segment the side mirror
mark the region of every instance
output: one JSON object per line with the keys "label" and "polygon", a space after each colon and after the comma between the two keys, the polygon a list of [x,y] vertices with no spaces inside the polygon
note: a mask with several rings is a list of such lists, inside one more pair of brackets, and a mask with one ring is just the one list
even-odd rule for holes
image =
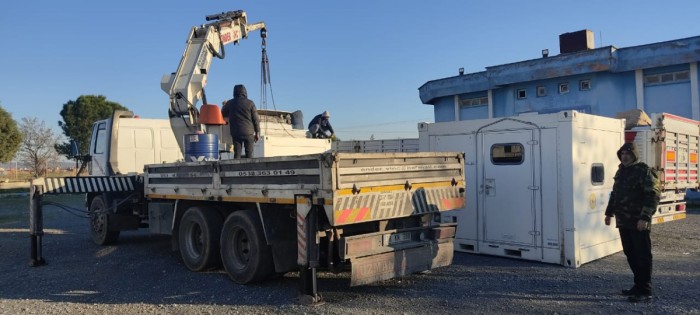
{"label": "side mirror", "polygon": [[75,140],[70,140],[70,157],[77,157],[81,155],[80,153],[80,149],[79,142]]}

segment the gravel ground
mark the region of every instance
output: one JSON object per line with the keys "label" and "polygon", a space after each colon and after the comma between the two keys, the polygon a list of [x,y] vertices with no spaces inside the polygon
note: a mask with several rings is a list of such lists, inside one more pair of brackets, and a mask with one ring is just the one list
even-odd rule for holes
{"label": "gravel ground", "polygon": [[222,272],[193,273],[187,270],[180,260],[178,253],[169,251],[169,237],[151,235],[144,231],[124,232],[118,245],[105,247],[94,245],[89,236],[87,221],[70,215],[53,207],[45,207],[44,255],[49,265],[34,268],[28,267],[29,253],[28,223],[24,217],[3,218],[2,205],[7,199],[0,200],[0,314],[273,314],[277,313],[320,314],[485,314],[502,313],[533,314],[610,313],[677,314],[700,313],[700,301],[696,298],[700,292],[700,211],[689,210],[687,219],[654,226],[652,233],[654,260],[655,296],[653,302],[631,304],[618,294],[619,290],[630,286],[632,277],[623,254],[619,253],[584,265],[577,269],[505,258],[456,253],[453,265],[426,273],[360,287],[349,288],[349,275],[320,272],[318,285],[326,304],[318,306],[296,305],[298,274],[290,273],[281,278],[263,283],[244,286],[235,284]]}

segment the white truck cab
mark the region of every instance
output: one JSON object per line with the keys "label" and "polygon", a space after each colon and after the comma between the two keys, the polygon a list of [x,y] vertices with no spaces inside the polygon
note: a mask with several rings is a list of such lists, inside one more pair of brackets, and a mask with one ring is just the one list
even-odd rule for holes
{"label": "white truck cab", "polygon": [[184,159],[179,146],[168,120],[160,119],[141,119],[127,111],[115,111],[112,118],[98,121],[94,123],[89,147],[91,160],[88,166],[89,175],[95,176],[124,175],[143,173],[144,166],[148,164],[169,163]]}

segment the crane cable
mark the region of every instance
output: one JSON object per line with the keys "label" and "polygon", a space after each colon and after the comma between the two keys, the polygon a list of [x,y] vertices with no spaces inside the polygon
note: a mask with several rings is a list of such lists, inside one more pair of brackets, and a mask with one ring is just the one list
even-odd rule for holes
{"label": "crane cable", "polygon": [[[262,109],[267,110],[267,91],[269,85],[270,87],[270,94],[272,94],[271,90],[270,75],[269,66],[269,62],[266,50],[266,32],[264,29],[261,31],[262,43],[261,45],[262,49],[261,72],[261,87],[260,91],[261,107]],[[265,120],[265,129],[267,132],[267,120]],[[274,99],[272,96],[273,103],[273,107],[275,107],[274,103]]]}
{"label": "crane cable", "polygon": [[[269,60],[267,55],[266,46],[266,31],[264,28],[261,32],[262,42],[261,78],[261,87],[260,91],[261,95],[261,108],[267,111],[267,104],[268,88],[269,90],[269,94],[272,102],[272,106],[275,111],[277,110],[272,89],[271,79],[270,75]],[[295,138],[294,134],[291,134],[284,124],[279,124],[282,128],[290,137]],[[267,133],[267,118],[265,121],[265,130]]]}

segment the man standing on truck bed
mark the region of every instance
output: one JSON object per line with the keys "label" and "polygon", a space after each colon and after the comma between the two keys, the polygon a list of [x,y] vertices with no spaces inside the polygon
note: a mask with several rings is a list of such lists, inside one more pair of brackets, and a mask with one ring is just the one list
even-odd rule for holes
{"label": "man standing on truck bed", "polygon": [[224,104],[222,110],[222,115],[228,118],[229,125],[234,147],[234,158],[240,158],[242,147],[245,149],[245,156],[252,159],[254,152],[254,143],[258,141],[260,133],[259,118],[254,102],[247,98],[247,91],[244,85],[235,85],[233,92],[234,98]]}
{"label": "man standing on truck bed", "polygon": [[614,177],[615,181],[605,214],[605,224],[610,225],[611,217],[615,216],[616,226],[619,230],[623,250],[634,276],[634,286],[629,289],[622,290],[622,294],[628,296],[630,302],[649,301],[652,296],[651,276],[652,272],[652,258],[650,232],[651,218],[656,211],[660,198],[660,192],[659,181],[655,171],[642,162],[638,161],[638,152],[634,143],[626,143],[616,152],[621,163]]}

